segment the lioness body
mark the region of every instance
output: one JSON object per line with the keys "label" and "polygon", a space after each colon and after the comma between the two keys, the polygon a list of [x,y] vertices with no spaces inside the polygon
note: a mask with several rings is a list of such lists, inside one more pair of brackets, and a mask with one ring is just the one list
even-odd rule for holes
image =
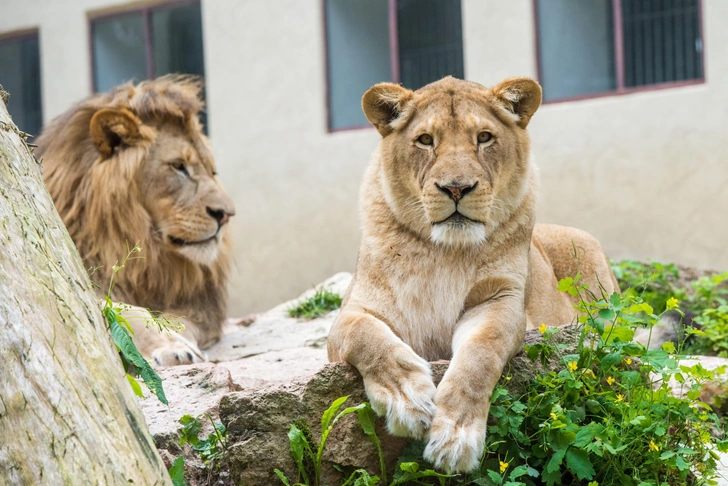
{"label": "lioness body", "polygon": [[112,296],[114,300],[168,314],[170,321],[181,319],[186,328],[182,334],[159,333],[157,329],[144,329],[149,314],[139,307],[128,312],[138,346],[144,355],[165,366],[202,360],[198,347],[207,347],[219,339],[227,308],[226,284],[230,265],[230,245],[222,227],[234,213],[233,205],[216,178],[214,159],[198,120],[198,113],[203,106],[199,96],[200,84],[191,78],[169,76],[135,85],[126,84],[84,100],[51,122],[38,139],[36,154],[42,157],[44,179],[56,206],[85,264],[94,270],[91,276],[103,294],[108,289],[114,265],[119,264],[130,248],[139,242],[142,260],[128,262],[125,268],[117,273]]}
{"label": "lioness body", "polygon": [[[509,359],[520,350],[526,329],[544,324],[554,326],[571,322],[576,315],[571,298],[557,291],[557,279],[582,271],[583,281],[596,290],[600,281],[608,293],[617,288],[601,246],[594,238],[579,230],[549,225],[534,226],[537,176],[529,156],[529,142],[525,127],[540,103],[540,87],[530,79],[509,80],[490,90],[474,83],[447,78],[413,92],[392,84],[377,85],[364,94],[363,105],[366,115],[384,137],[365,175],[360,202],[363,234],[356,274],[328,339],[329,359],[350,361],[361,372],[370,402],[377,413],[387,416],[388,429],[394,434],[428,439],[424,457],[446,471],[468,471],[476,467],[483,450],[490,395]],[[437,390],[432,382],[427,361],[451,358],[450,366]]]}

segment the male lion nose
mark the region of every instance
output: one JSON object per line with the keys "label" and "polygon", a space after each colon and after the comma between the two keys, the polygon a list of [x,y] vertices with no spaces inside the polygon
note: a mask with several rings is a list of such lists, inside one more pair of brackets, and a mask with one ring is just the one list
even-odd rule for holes
{"label": "male lion nose", "polygon": [[222,209],[214,209],[210,207],[206,207],[206,210],[209,215],[218,222],[218,225],[221,226],[225,224],[229,221],[230,217],[229,213]]}
{"label": "male lion nose", "polygon": [[477,186],[477,181],[474,185],[449,185],[441,186],[436,183],[436,187],[441,191],[446,194],[457,204],[464,196],[470,192]]}

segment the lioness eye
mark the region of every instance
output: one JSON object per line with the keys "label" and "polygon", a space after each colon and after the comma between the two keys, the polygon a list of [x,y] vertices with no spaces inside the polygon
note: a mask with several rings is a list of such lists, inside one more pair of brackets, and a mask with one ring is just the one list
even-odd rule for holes
{"label": "lioness eye", "polygon": [[174,169],[179,172],[187,176],[189,176],[189,174],[185,165],[183,161],[179,160],[177,160],[171,164]]}
{"label": "lioness eye", "polygon": [[418,142],[424,145],[428,145],[428,146],[433,144],[433,139],[431,135],[427,134],[423,134],[418,137]]}
{"label": "lioness eye", "polygon": [[485,143],[489,142],[492,138],[492,135],[488,132],[481,132],[480,134],[479,132],[477,139],[478,139],[478,143]]}

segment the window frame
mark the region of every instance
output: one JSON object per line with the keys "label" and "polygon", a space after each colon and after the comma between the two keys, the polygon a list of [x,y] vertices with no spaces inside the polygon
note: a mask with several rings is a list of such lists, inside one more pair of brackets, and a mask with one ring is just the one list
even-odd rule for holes
{"label": "window frame", "polygon": [[[40,102],[41,132],[44,126],[44,113],[43,90],[43,74],[41,40],[39,27],[32,27],[0,33],[0,45],[7,43],[22,41],[27,39],[36,38],[38,42],[38,46],[40,84],[40,95],[39,104]],[[39,133],[32,135],[36,137],[41,134]]]}
{"label": "window frame", "polygon": [[[328,20],[326,12],[326,0],[321,0],[320,5],[323,24],[322,23],[323,33],[324,69],[326,108],[326,123],[327,133],[335,133],[366,129],[373,129],[374,127],[369,123],[347,127],[339,128],[332,128],[330,81],[329,73],[330,71],[330,63],[328,47]],[[390,82],[397,84],[401,82],[399,51],[398,15],[397,0],[387,0],[388,4],[388,25],[390,52],[390,69],[392,73],[392,78]],[[463,51],[465,47],[465,43],[463,40]]]}
{"label": "window frame", "polygon": [[[694,79],[659,83],[633,87],[625,87],[624,41],[622,17],[622,0],[610,0],[612,1],[615,68],[616,89],[604,92],[558,98],[550,100],[544,100],[542,104],[550,104],[577,101],[644,92],[698,85],[706,83],[705,51],[706,50],[703,25],[703,0],[697,0],[698,18],[698,32],[701,42],[701,49],[700,56],[702,68],[702,77]],[[538,0],[532,0],[532,14],[534,36],[534,47],[537,77],[540,82],[543,77],[540,49],[540,36],[538,18]]]}
{"label": "window frame", "polygon": [[144,41],[146,62],[145,67],[147,79],[154,79],[154,50],[151,20],[153,12],[165,8],[197,4],[202,8],[201,4],[201,0],[164,0],[153,4],[133,5],[129,5],[107,9],[101,11],[91,12],[87,15],[88,37],[88,45],[90,60],[90,84],[92,91],[92,95],[98,93],[98,89],[95,76],[96,68],[96,59],[94,53],[94,23],[100,20],[104,20],[138,13],[142,15],[142,19],[144,28]]}

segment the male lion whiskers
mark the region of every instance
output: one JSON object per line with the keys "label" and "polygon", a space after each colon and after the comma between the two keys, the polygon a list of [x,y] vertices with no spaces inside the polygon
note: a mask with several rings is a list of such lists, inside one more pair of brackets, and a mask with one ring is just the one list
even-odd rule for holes
{"label": "male lion whiskers", "polygon": [[[600,280],[609,294],[618,287],[599,242],[583,231],[552,225],[534,225],[537,173],[530,159],[527,125],[541,103],[541,89],[535,81],[525,78],[509,79],[492,88],[448,77],[414,92],[392,83],[380,83],[366,92],[361,102],[366,116],[383,137],[366,172],[361,192],[362,239],[356,273],[328,339],[329,359],[350,361],[363,376],[366,392],[375,412],[386,417],[388,430],[396,435],[427,439],[424,457],[447,472],[468,472],[477,467],[483,451],[491,393],[508,361],[521,347],[526,328],[567,324],[576,316],[573,298],[558,291],[557,280],[581,272],[582,281],[597,291]],[[452,359],[438,388],[432,381],[428,360]],[[578,262],[571,255],[574,247],[585,249]]]}
{"label": "male lion whiskers", "polygon": [[129,83],[84,100],[51,122],[38,139],[36,153],[43,158],[43,175],[56,207],[87,266],[99,268],[91,277],[102,289],[107,287],[114,264],[126,254],[127,246],[139,242],[144,260],[131,262],[119,273],[112,297],[129,304],[184,317],[185,331],[180,335],[169,335],[143,329],[142,309],[130,310],[138,345],[143,354],[163,366],[202,360],[198,346],[204,348],[218,340],[226,314],[226,286],[230,263],[230,243],[224,226],[234,214],[233,204],[217,180],[214,159],[197,117],[202,107],[199,81],[189,77],[169,76],[135,85]]}

